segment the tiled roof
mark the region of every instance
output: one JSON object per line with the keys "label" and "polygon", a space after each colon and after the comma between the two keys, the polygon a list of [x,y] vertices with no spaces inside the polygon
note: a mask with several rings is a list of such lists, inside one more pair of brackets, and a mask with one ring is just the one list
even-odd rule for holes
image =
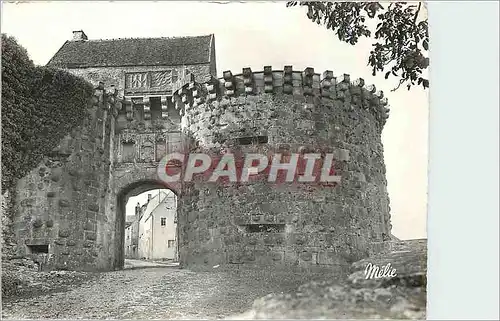
{"label": "tiled roof", "polygon": [[66,41],[56,54],[52,58],[47,65],[52,67],[65,68],[99,67],[114,66],[139,66],[166,65],[170,66],[196,64],[206,63],[210,62],[211,47],[213,44],[213,35],[206,35],[204,36],[169,38],[133,38],[102,40]]}

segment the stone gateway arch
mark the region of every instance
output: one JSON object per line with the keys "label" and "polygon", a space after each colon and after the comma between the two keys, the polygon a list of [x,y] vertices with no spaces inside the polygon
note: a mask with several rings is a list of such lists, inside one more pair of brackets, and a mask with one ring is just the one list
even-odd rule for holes
{"label": "stone gateway arch", "polygon": [[[130,197],[151,189],[169,188],[178,196],[178,236],[179,258],[182,266],[211,267],[215,265],[243,264],[280,267],[343,268],[367,255],[370,243],[388,239],[391,230],[381,134],[388,115],[387,102],[382,93],[360,79],[353,81],[346,74],[335,77],[330,70],[318,75],[311,67],[297,72],[290,65],[278,70],[266,67],[256,73],[245,67],[240,75],[225,71],[222,78],[216,79],[214,37],[173,38],[120,40],[123,44],[142,48],[144,57],[136,57],[139,62],[157,58],[153,52],[161,49],[198,48],[199,57],[192,53],[184,64],[166,60],[163,65],[142,65],[126,60],[114,62],[86,61],[80,66],[71,65],[74,52],[105,51],[107,41],[89,41],[83,32],[75,32],[75,40],[66,43],[51,61],[55,67],[64,68],[96,84],[95,95],[82,126],[74,129],[38,167],[17,183],[15,225],[18,255],[43,255],[46,268],[96,271],[122,269],[124,262],[125,201]],[[257,179],[249,183],[209,184],[200,181],[167,183],[158,176],[158,166],[165,155],[172,152],[190,153],[201,152],[219,153],[225,149],[237,150],[243,153],[262,153],[271,151],[282,154],[311,151],[334,153],[335,169],[342,181],[336,186],[278,185]],[[177,59],[173,53],[169,59]]]}

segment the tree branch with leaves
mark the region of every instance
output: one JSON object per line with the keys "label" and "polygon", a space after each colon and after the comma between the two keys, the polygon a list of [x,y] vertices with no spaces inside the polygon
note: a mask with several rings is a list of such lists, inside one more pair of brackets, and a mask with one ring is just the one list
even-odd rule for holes
{"label": "tree branch with leaves", "polygon": [[[421,85],[424,89],[429,87],[429,80],[423,76],[423,71],[429,67],[428,51],[429,45],[429,40],[427,16],[421,13],[426,9],[423,3],[392,2],[384,6],[379,2],[299,2],[291,1],[286,3],[287,7],[303,6],[307,8],[307,16],[311,21],[324,26],[335,33],[339,40],[355,46],[361,37],[373,38],[375,41],[368,57],[368,64],[372,69],[373,77],[379,72],[384,72],[387,80],[391,75],[400,79],[394,91],[399,89],[401,85],[405,85],[409,91],[413,85]],[[376,27],[371,27],[366,21],[372,21],[376,23]]]}

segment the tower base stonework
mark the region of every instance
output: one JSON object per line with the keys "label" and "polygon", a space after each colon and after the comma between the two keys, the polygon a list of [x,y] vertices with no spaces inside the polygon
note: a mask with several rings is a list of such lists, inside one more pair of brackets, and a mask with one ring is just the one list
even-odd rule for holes
{"label": "tower base stonework", "polygon": [[348,74],[334,79],[332,71],[325,72],[322,77],[311,68],[298,73],[289,66],[277,72],[266,66],[263,72],[253,73],[248,67],[238,76],[226,71],[223,78],[199,85],[191,80],[176,92],[174,99],[182,117],[181,124],[183,132],[192,139],[191,154],[209,151],[213,153],[266,154],[270,153],[285,155],[304,152],[331,153],[335,154],[334,167],[341,180],[338,186],[315,184],[272,183],[263,178],[247,183],[216,183],[199,180],[184,184],[179,206],[179,235],[181,264],[188,266],[234,264],[311,267],[318,266],[330,268],[347,266],[351,263],[368,255],[369,243],[386,239],[390,234],[389,211],[381,137],[381,131],[388,115],[387,102],[374,86],[364,87],[364,81],[360,79],[351,84]]}

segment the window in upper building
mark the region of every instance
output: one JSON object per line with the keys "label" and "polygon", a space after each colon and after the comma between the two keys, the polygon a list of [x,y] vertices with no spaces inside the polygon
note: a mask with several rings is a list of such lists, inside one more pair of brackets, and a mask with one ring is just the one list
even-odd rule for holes
{"label": "window in upper building", "polygon": [[161,220],[160,224],[161,222],[161,226],[166,226],[166,219],[167,218],[163,217],[162,216]]}

